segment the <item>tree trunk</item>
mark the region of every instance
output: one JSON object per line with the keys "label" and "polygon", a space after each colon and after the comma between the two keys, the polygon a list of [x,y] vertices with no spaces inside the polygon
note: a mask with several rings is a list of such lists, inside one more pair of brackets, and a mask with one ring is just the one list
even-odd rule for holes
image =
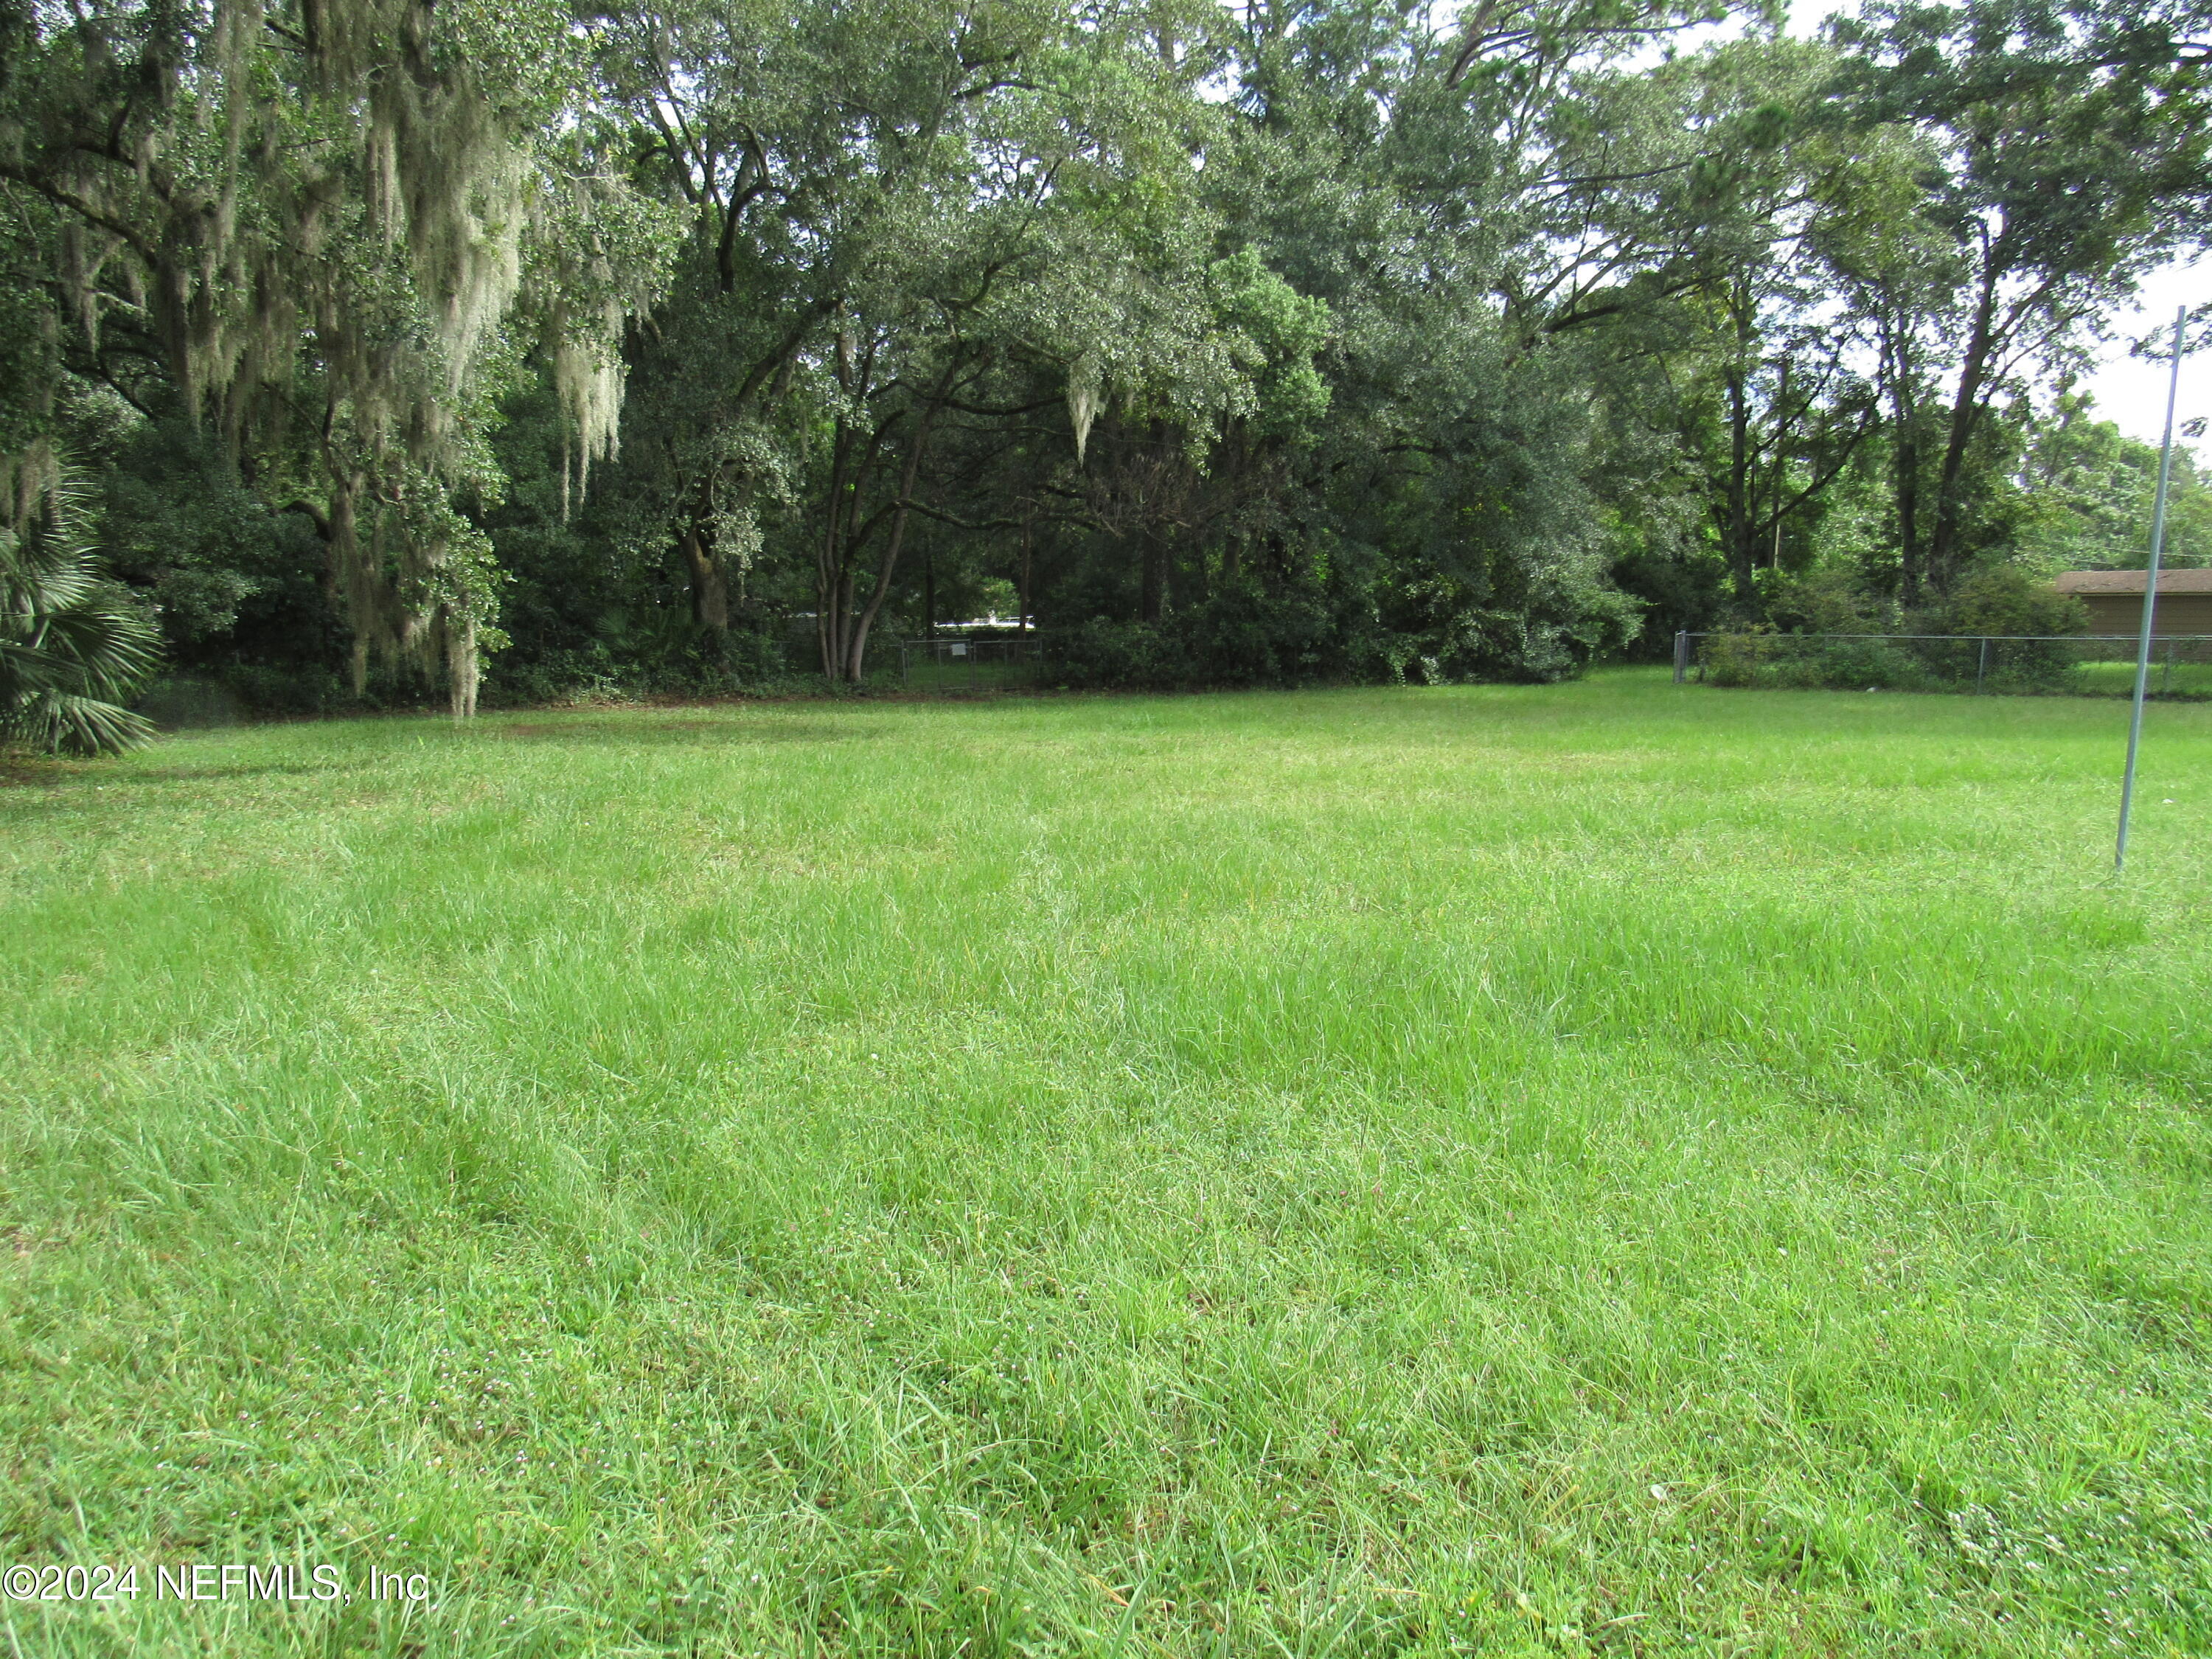
{"label": "tree trunk", "polygon": [[[867,432],[865,447],[854,465],[855,428],[842,413],[835,419],[832,459],[817,574],[817,630],[822,671],[826,680],[841,680],[849,638],[852,585],[851,562],[857,545],[859,507],[884,429],[880,425]],[[876,343],[872,334],[864,352],[857,352],[851,333],[842,324],[842,301],[833,307],[842,319],[836,336],[836,371],[840,386],[865,403],[872,376]]]}
{"label": "tree trunk", "polygon": [[863,539],[860,510],[884,428],[879,426],[868,434],[856,465],[851,459],[854,433],[841,418],[836,436],[822,550],[817,565],[817,634],[825,678],[843,680],[853,640],[854,562]]}
{"label": "tree trunk", "polygon": [[1939,592],[1948,589],[1959,556],[1964,504],[1961,497],[1964,465],[1972,435],[1982,410],[1981,396],[1993,347],[1992,326],[1996,301],[1996,274],[1993,262],[1986,262],[1948,422],[1948,431],[1938,481],[1935,524],[1929,553],[1928,575]]}
{"label": "tree trunk", "polygon": [[446,623],[447,647],[451,713],[457,724],[472,719],[476,715],[481,672],[476,621],[471,619],[456,625],[449,617]]}
{"label": "tree trunk", "polygon": [[1026,635],[1030,630],[1033,535],[1033,519],[1025,511],[1023,521],[1022,545],[1018,587],[1018,633]]}
{"label": "tree trunk", "polygon": [[1896,496],[1900,550],[1900,600],[1908,606],[1919,603],[1923,584],[1917,522],[1919,454],[1914,431],[1914,414],[1909,406],[1899,413],[1894,458]]}
{"label": "tree trunk", "polygon": [[1725,500],[1726,520],[1725,538],[1735,596],[1739,607],[1747,611],[1754,602],[1754,536],[1750,495],[1752,489],[1747,382],[1740,364],[1731,367],[1726,374],[1730,435],[1730,459]]}
{"label": "tree trunk", "polygon": [[858,559],[867,538],[867,525],[862,520],[868,484],[878,460],[885,427],[880,425],[871,432],[854,470],[845,507],[845,523],[834,607],[836,627],[835,644],[836,671],[833,678],[844,678],[852,653],[856,625],[854,596]]}
{"label": "tree trunk", "polygon": [[[901,552],[909,513],[908,507],[937,410],[933,402],[920,419],[905,461],[885,550],[878,568],[874,590],[852,632],[845,665],[847,680],[856,686],[863,682],[866,645],[872,624],[886,599]],[[937,392],[943,396],[952,377],[949,370]]]}
{"label": "tree trunk", "polygon": [[834,616],[838,574],[842,557],[841,536],[843,512],[844,475],[850,442],[850,429],[842,416],[836,422],[822,544],[817,554],[816,624],[820,665],[825,679],[838,678],[837,618]]}
{"label": "tree trunk", "polygon": [[1903,319],[1893,319],[1884,351],[1885,372],[1889,382],[1893,430],[1893,478],[1899,552],[1899,599],[1907,607],[1919,603],[1923,579],[1917,517],[1920,459],[1917,440],[1917,410],[1914,405],[1911,352]]}
{"label": "tree trunk", "polygon": [[1788,484],[1785,441],[1790,428],[1789,394],[1791,362],[1785,356],[1780,363],[1777,396],[1771,425],[1772,471],[1771,568],[1779,572],[1781,538]]}
{"label": "tree trunk", "polygon": [[678,544],[689,574],[691,612],[694,622],[720,636],[726,635],[729,624],[729,597],[727,580],[699,524],[695,520],[684,533]]}

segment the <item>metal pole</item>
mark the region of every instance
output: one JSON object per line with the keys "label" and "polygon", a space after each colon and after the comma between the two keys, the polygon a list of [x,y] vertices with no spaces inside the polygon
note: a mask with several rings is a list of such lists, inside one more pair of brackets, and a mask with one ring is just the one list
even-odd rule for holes
{"label": "metal pole", "polygon": [[1690,634],[1686,630],[1678,630],[1674,642],[1674,683],[1681,684],[1686,679],[1688,663]]}
{"label": "metal pole", "polygon": [[1985,680],[1989,653],[1990,638],[1984,635],[1980,641],[1980,647],[1976,689],[1978,696],[1983,691]]}
{"label": "metal pole", "polygon": [[2174,418],[2186,307],[2176,310],[2168,401],[2138,643],[2138,654],[2115,855],[2115,873],[2124,871],[2146,693],[2169,486]]}

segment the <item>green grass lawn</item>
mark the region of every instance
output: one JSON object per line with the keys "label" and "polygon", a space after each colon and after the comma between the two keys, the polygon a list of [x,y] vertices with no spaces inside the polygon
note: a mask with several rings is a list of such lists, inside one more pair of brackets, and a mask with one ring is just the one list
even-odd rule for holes
{"label": "green grass lawn", "polygon": [[[1176,698],[770,705],[285,726],[182,737],[117,763],[19,763],[0,787],[0,1560],[138,1565],[136,1600],[0,1605],[8,1654],[778,1655],[2203,1654],[2212,1650],[2212,1146],[2207,1122],[2212,708],[2154,708],[2130,878],[2108,878],[2124,705],[2096,701],[1716,691],[1634,671],[1573,685]],[[352,1603],[155,1601],[153,1567],[195,1561],[339,1565]],[[369,1571],[425,1575],[424,1600],[368,1600]]]}
{"label": "green grass lawn", "polygon": [[[2203,698],[2212,695],[2212,660],[2170,660],[2161,652],[2153,655],[2147,688],[2149,696]],[[2075,689],[2083,695],[2132,697],[2136,665],[2133,659],[2085,662],[2075,670]]]}

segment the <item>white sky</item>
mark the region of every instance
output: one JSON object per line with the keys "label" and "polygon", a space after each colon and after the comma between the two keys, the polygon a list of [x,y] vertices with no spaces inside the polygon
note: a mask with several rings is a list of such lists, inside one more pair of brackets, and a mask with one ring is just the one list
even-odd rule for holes
{"label": "white sky", "polygon": [[[2117,337],[2104,348],[2100,367],[2083,382],[2094,397],[2097,410],[2130,436],[2155,444],[2162,436],[2170,371],[2166,360],[2149,361],[2130,355],[2129,343],[2153,332],[2168,341],[2176,307],[2193,307],[2212,299],[2212,260],[2196,264],[2176,264],[2154,274],[2142,286],[2140,306],[2135,313],[2114,319]],[[2202,351],[2203,331],[2196,336],[2197,355],[2183,356],[2177,403],[2177,422],[2212,414],[2212,356]]]}

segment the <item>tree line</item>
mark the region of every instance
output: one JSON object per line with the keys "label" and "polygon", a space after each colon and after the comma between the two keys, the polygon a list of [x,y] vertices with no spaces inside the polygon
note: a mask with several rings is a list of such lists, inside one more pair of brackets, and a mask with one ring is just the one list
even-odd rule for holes
{"label": "tree line", "polygon": [[[118,703],[157,659],[265,708],[502,696],[744,685],[804,674],[861,684],[884,640],[990,613],[1039,639],[1063,684],[1180,684],[1557,677],[1711,623],[1987,626],[2033,611],[2033,578],[2062,564],[2136,562],[2154,458],[2100,418],[2074,385],[2147,273],[2200,246],[2212,207],[2205,100],[2212,19],[2201,0],[1877,0],[1795,39],[1773,6],[1712,0],[0,0],[0,718],[15,736],[96,748],[134,729]],[[2212,559],[2212,509],[2184,466],[2176,554]]]}

